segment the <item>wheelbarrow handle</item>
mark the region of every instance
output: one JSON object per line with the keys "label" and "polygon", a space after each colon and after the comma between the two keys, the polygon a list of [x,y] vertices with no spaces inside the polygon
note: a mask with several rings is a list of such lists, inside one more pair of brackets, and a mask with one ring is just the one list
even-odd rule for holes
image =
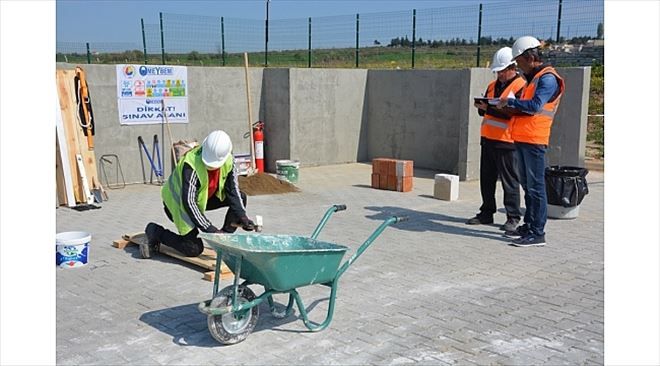
{"label": "wheelbarrow handle", "polygon": [[395,216],[394,219],[396,219],[395,223],[399,223],[404,222],[409,220],[409,217],[407,216]]}
{"label": "wheelbarrow handle", "polygon": [[407,221],[408,217],[403,216],[399,217],[395,216],[391,216],[380,225],[367,239],[347,261],[339,268],[335,277],[334,281],[338,281],[339,278],[348,268],[373,242],[389,225],[400,222]]}
{"label": "wheelbarrow handle", "polygon": [[335,210],[335,212],[340,211],[346,210],[346,205],[344,204],[337,204],[333,205],[333,206]]}
{"label": "wheelbarrow handle", "polygon": [[344,204],[335,204],[328,209],[325,214],[321,221],[316,228],[311,236],[311,239],[316,239],[327,222],[330,217],[334,212],[346,210],[346,205]]}

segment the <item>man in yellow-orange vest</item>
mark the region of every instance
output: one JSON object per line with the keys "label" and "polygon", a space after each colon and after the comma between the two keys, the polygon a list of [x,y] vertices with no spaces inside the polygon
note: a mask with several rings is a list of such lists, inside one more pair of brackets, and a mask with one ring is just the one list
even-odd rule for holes
{"label": "man in yellow-orange vest", "polygon": [[[514,231],[517,227],[521,217],[520,204],[520,188],[515,147],[511,135],[511,116],[499,109],[482,101],[475,101],[475,107],[479,108],[479,113],[483,118],[481,128],[480,188],[482,199],[481,211],[465,223],[472,225],[481,224],[492,224],[497,210],[495,195],[497,179],[500,177],[504,194],[504,202],[507,218],[506,222],[500,226],[501,230]],[[485,97],[490,100],[497,98],[520,97],[522,90],[526,83],[522,77],[516,73],[516,63],[512,59],[512,50],[507,46],[497,51],[493,57],[491,69],[498,77],[487,86]]]}
{"label": "man in yellow-orange vest", "polygon": [[549,141],[552,123],[562,95],[565,89],[564,81],[552,66],[543,62],[540,51],[541,44],[535,37],[525,36],[516,40],[512,47],[512,55],[527,80],[527,84],[520,99],[502,99],[496,107],[501,108],[511,108],[522,113],[515,115],[512,119],[512,128],[511,135],[514,141],[518,155],[521,184],[525,193],[524,197],[526,209],[524,217],[524,223],[516,231],[504,233],[509,237],[518,237],[511,244],[519,247],[542,246],[546,244],[544,228],[547,220],[547,200],[545,184],[545,172],[546,164],[545,155]]}
{"label": "man in yellow-orange vest", "polygon": [[[248,217],[246,212],[247,196],[239,190],[237,169],[232,152],[232,143],[228,134],[220,129],[210,133],[204,140],[202,145],[189,150],[179,161],[161,191],[165,214],[175,225],[179,234],[171,231],[160,225],[153,222],[148,223],[145,229],[148,242],[140,245],[140,252],[143,258],[150,258],[159,251],[161,243],[176,250],[189,257],[199,256],[204,250],[203,242],[198,236],[198,232],[229,234],[235,232],[237,225],[247,231],[255,230],[254,223]],[[214,226],[208,218],[205,212],[229,206],[222,229]]]}

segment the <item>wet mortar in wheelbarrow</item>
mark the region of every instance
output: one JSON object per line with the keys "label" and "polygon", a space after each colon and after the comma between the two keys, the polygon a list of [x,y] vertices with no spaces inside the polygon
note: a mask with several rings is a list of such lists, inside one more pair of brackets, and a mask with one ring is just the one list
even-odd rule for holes
{"label": "wet mortar in wheelbarrow", "polygon": [[[312,331],[319,331],[324,329],[331,323],[339,278],[357,258],[361,255],[382,232],[388,225],[406,220],[401,217],[391,217],[382,223],[356,251],[351,257],[341,265],[341,261],[348,248],[341,245],[320,241],[316,239],[332,214],[345,209],[346,205],[335,205],[330,207],[310,237],[281,235],[241,234],[227,235],[223,234],[199,233],[201,237],[217,252],[217,258],[221,258],[234,274],[234,283],[219,291],[220,279],[218,273],[221,261],[216,261],[215,275],[212,299],[199,304],[199,310],[207,315],[207,322],[211,335],[222,344],[233,344],[243,341],[255,328],[259,315],[259,303],[267,300],[273,317],[280,318],[291,316],[295,301],[305,326]],[[308,319],[306,310],[301,298],[296,289],[315,284],[331,287],[331,291],[326,319],[321,324],[315,324]],[[273,300],[274,294],[289,294],[289,300],[285,311],[278,311]],[[265,291],[257,297],[247,285],[262,285]]]}

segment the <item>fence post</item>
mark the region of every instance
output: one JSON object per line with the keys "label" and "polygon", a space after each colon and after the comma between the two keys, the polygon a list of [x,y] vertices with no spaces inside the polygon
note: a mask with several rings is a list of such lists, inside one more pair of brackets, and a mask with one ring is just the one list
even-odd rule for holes
{"label": "fence post", "polygon": [[269,66],[268,65],[268,50],[269,30],[269,6],[270,0],[266,0],[266,10],[265,31],[265,67]]}
{"label": "fence post", "polygon": [[478,30],[477,51],[477,62],[476,66],[479,67],[480,65],[480,57],[481,45],[482,17],[482,5],[480,2],[479,7],[479,19]]}
{"label": "fence post", "polygon": [[225,46],[224,27],[224,17],[221,17],[221,37],[222,57],[222,65],[224,66],[226,65]]}
{"label": "fence post", "polygon": [[91,64],[91,56],[89,44],[87,41],[86,45],[87,59],[87,63],[90,64]]}
{"label": "fence post", "polygon": [[145,65],[148,64],[148,60],[146,44],[146,39],[145,35],[144,22],[143,18],[141,18],[141,25],[142,35],[143,45],[144,59],[144,63]]}
{"label": "fence post", "polygon": [[355,67],[358,68],[359,66],[359,14],[360,13],[356,14],[356,41],[355,60]]}
{"label": "fence post", "polygon": [[562,0],[559,0],[558,15],[557,25],[557,29],[556,42],[559,43],[560,39],[560,30],[561,22],[562,4]]}
{"label": "fence post", "polygon": [[311,59],[312,53],[311,55],[312,45],[312,40],[311,36],[312,28],[312,21],[310,16],[308,19],[308,68],[311,68]]}
{"label": "fence post", "polygon": [[161,43],[161,59],[162,65],[165,65],[165,57],[164,44],[164,40],[163,21],[162,12],[159,13],[160,23]]}
{"label": "fence post", "polygon": [[413,9],[413,19],[412,26],[413,24],[412,35],[412,69],[416,68],[415,67],[415,55],[416,35],[416,9]]}

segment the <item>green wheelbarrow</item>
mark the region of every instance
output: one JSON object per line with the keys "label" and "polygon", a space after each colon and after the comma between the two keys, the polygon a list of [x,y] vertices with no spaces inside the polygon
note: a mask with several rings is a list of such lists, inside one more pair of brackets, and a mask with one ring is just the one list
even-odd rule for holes
{"label": "green wheelbarrow", "polygon": [[[217,253],[212,299],[200,303],[198,307],[201,312],[207,315],[208,328],[212,336],[222,344],[233,344],[243,341],[255,328],[259,315],[259,304],[267,300],[273,317],[284,318],[292,315],[294,300],[306,326],[311,332],[325,329],[332,320],[339,278],[358,257],[365,251],[388,225],[408,219],[403,217],[390,217],[379,226],[348,260],[341,264],[341,260],[348,248],[341,245],[316,240],[332,213],[346,209],[346,205],[334,205],[329,208],[311,236],[307,237],[283,235],[199,233],[199,237],[205,240]],[[331,288],[329,303],[326,319],[321,324],[315,324],[308,319],[307,312],[299,294],[295,289],[316,284],[323,285]],[[221,260],[225,262],[234,274],[234,283],[219,291]],[[272,296],[276,294],[289,294],[288,304],[285,310],[277,310]],[[264,292],[258,296],[247,286],[252,284],[264,286]]]}

